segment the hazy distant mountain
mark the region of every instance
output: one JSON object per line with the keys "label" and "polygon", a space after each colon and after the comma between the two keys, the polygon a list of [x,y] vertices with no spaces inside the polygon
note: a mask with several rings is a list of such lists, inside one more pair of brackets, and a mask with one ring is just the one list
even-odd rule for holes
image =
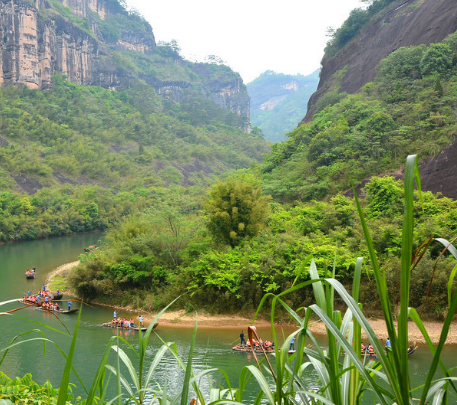
{"label": "hazy distant mountain", "polygon": [[251,126],[256,126],[260,127],[266,139],[275,142],[280,142],[285,139],[285,134],[296,128],[298,124],[302,119],[307,110],[308,100],[317,88],[319,80],[319,70],[317,70],[308,76],[298,75],[289,75],[267,71],[262,74],[256,79],[247,85],[248,92],[251,98]]}

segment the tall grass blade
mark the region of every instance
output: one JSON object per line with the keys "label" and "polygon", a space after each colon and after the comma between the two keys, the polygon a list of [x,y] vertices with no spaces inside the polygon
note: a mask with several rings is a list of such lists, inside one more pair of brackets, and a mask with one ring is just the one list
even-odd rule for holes
{"label": "tall grass blade", "polygon": [[[444,251],[449,251],[457,260],[457,250],[453,245],[453,244],[445,239],[441,238],[435,238],[435,240],[442,244],[445,248]],[[453,284],[457,270],[457,265],[456,265],[451,272],[448,283],[448,305],[450,308],[451,304],[452,290]]]}
{"label": "tall grass blade", "polygon": [[387,284],[384,273],[381,271],[370,233],[365,219],[361,205],[354,187],[353,186],[354,196],[366,243],[371,262],[380,300],[381,307],[385,320],[388,333],[393,345],[396,341],[397,337],[390,301],[387,290]]}
{"label": "tall grass blade", "polygon": [[[116,374],[115,372],[116,380],[116,392],[117,396],[116,397],[117,405],[122,405],[122,393],[121,380],[120,359],[120,349],[118,345],[115,346],[116,356]],[[116,335],[118,333],[117,329],[116,331]],[[134,379],[136,376],[134,372],[134,374]],[[136,385],[137,390],[138,389],[138,385]]]}
{"label": "tall grass blade", "polygon": [[[7,347],[3,349],[0,349],[0,353],[4,352],[0,360],[0,367],[9,351],[10,350],[15,347],[23,344],[27,344],[28,342],[37,340],[41,340],[45,339],[51,342],[51,341],[45,338],[43,332],[37,329],[33,329],[35,330],[27,331],[15,336]],[[18,339],[23,336],[25,336],[29,334],[35,333],[36,332],[40,333],[42,337],[40,338],[36,338],[28,339],[17,342],[15,341]]]}
{"label": "tall grass blade", "polygon": [[[435,346],[430,338],[426,329],[416,310],[414,308],[410,308],[410,317],[417,326],[422,334],[427,344],[432,355],[436,357],[436,350]],[[446,378],[450,378],[450,374],[440,357],[438,364]],[[451,379],[450,384],[456,394],[457,392],[457,387]]]}
{"label": "tall grass blade", "polygon": [[[119,380],[120,382],[125,388],[128,393],[131,397],[132,398],[134,398],[135,393],[133,391],[130,384],[125,377],[121,374],[120,373],[120,368],[118,367],[116,362],[116,368],[108,364],[104,367],[110,371],[116,376],[119,376]],[[122,394],[118,388],[117,389],[117,393],[116,398],[122,398]]]}
{"label": "tall grass blade", "polygon": [[437,241],[442,244],[445,248],[445,250],[449,251],[454,257],[455,258],[457,259],[457,249],[453,246],[452,242],[447,241],[446,239],[440,238],[436,238],[433,240]]}
{"label": "tall grass blade", "polygon": [[367,371],[355,352],[353,351],[352,347],[345,337],[331,320],[325,313],[318,305],[312,305],[310,308],[315,312],[324,323],[329,331],[340,343],[345,349],[346,353],[351,359],[354,365],[359,371],[378,399],[382,404],[388,404],[384,397],[380,391],[378,386]]}
{"label": "tall grass blade", "polygon": [[[407,157],[405,169],[404,182],[405,194],[404,196],[405,200],[402,237],[401,270],[400,311],[398,321],[398,344],[393,345],[393,350],[400,360],[398,362],[400,367],[397,369],[398,377],[402,383],[400,384],[402,403],[409,404],[410,390],[408,352],[408,315],[411,273],[411,264],[413,253],[414,204],[414,188],[417,171],[417,158],[414,154]],[[420,181],[418,181],[418,189],[420,192]]]}
{"label": "tall grass blade", "polygon": [[110,347],[117,353],[117,357],[121,360],[126,367],[131,377],[134,386],[138,389],[140,389],[140,384],[136,370],[131,360],[124,350],[122,349],[117,345],[114,345]]}
{"label": "tall grass blade", "polygon": [[450,308],[451,304],[452,296],[452,291],[454,279],[457,272],[457,265],[456,265],[451,272],[448,283],[448,305]]}
{"label": "tall grass blade", "polygon": [[325,282],[331,283],[340,296],[348,307],[348,310],[352,311],[353,316],[359,323],[367,335],[375,350],[378,356],[378,360],[382,365],[389,380],[389,384],[396,398],[399,399],[399,382],[396,376],[395,368],[391,363],[384,352],[384,348],[379,341],[376,335],[368,321],[363,314],[358,305],[348,293],[339,281],[332,279],[327,279]]}
{"label": "tall grass blade", "polygon": [[363,258],[359,257],[356,262],[355,270],[354,271],[353,280],[352,295],[355,301],[358,302],[359,300],[360,288],[360,284],[363,265]]}
{"label": "tall grass blade", "polygon": [[139,346],[138,355],[139,359],[138,374],[139,387],[140,397],[140,401],[143,401],[144,397],[143,385],[143,379],[145,371],[145,364],[146,358],[147,346],[149,342],[149,338],[154,328],[155,323],[159,320],[160,316],[182,296],[179,296],[164,308],[154,317],[152,321],[148,326],[147,330],[143,334],[140,330],[139,335]]}
{"label": "tall grass blade", "polygon": [[147,387],[149,386],[151,380],[154,373],[156,369],[163,357],[170,349],[170,345],[172,345],[172,343],[167,343],[164,345],[159,349],[150,365],[145,381],[144,386]]}
{"label": "tall grass blade", "polygon": [[92,405],[96,403],[96,395],[98,390],[100,398],[105,397],[107,388],[107,384],[105,384],[106,366],[108,362],[111,347],[115,341],[120,338],[117,336],[112,336],[104,352],[95,375],[86,401],[86,405]]}
{"label": "tall grass blade", "polygon": [[[313,286],[314,294],[317,305],[322,308],[326,313],[327,311],[327,302],[323,285],[321,282],[318,282],[313,284]],[[313,280],[319,280],[319,276],[316,265],[314,259],[313,259],[310,266],[310,278]]]}
{"label": "tall grass blade", "polygon": [[198,315],[196,312],[196,319],[190,347],[187,364],[186,369],[185,377],[182,390],[181,405],[188,405],[188,398],[191,381],[192,366],[192,362],[195,345],[196,338],[198,326]]}
{"label": "tall grass blade", "polygon": [[436,349],[433,359],[428,372],[421,399],[422,403],[425,403],[425,399],[435,374],[438,366],[440,362],[441,354],[443,349],[454,317],[457,311],[457,294],[454,294],[451,303],[448,313],[445,319],[443,324],[439,342]]}
{"label": "tall grass blade", "polygon": [[60,386],[58,399],[57,401],[57,405],[65,405],[68,397],[68,393],[70,377],[72,366],[73,359],[79,328],[82,310],[82,306],[81,305],[76,323],[70,348],[62,378]]}
{"label": "tall grass blade", "polygon": [[274,405],[275,405],[275,401],[273,392],[272,392],[268,383],[263,375],[260,371],[260,370],[255,367],[251,365],[250,365],[246,367],[252,374],[259,385],[261,391],[265,396],[269,404]]}
{"label": "tall grass blade", "polygon": [[401,264],[401,276],[400,309],[398,325],[398,336],[395,326],[388,293],[385,275],[380,269],[377,257],[359,201],[354,189],[356,202],[375,277],[387,330],[392,343],[392,356],[394,367],[387,371],[390,380],[398,403],[405,405],[409,403],[410,393],[410,386],[408,368],[408,356],[407,352],[408,344],[408,316],[411,260],[413,253],[414,188],[414,180],[416,182],[420,197],[422,202],[419,172],[416,155],[410,155],[407,159],[405,170],[405,204],[403,222]]}
{"label": "tall grass blade", "polygon": [[[349,391],[348,395],[349,403],[352,405],[357,403],[357,398],[360,396],[358,391],[360,374],[355,366],[350,372]],[[360,287],[360,283],[363,264],[363,258],[359,257],[357,260],[354,273],[352,292],[352,295],[355,302],[359,302]],[[353,321],[352,336],[352,346],[355,353],[361,358],[361,326],[355,318]],[[346,311],[349,313],[351,311]]]}

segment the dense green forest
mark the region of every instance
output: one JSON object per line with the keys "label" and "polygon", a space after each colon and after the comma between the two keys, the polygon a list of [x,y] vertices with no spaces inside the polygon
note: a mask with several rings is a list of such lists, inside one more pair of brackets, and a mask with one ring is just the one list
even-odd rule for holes
{"label": "dense green forest", "polygon": [[[336,277],[346,284],[351,283],[357,256],[368,256],[354,200],[339,194],[326,201],[296,204],[290,208],[271,201],[260,194],[261,186],[253,176],[245,174],[236,178],[229,178],[214,185],[203,204],[203,213],[195,210],[196,202],[176,193],[173,202],[150,207],[145,213],[128,218],[119,226],[108,232],[107,246],[81,256],[81,264],[72,277],[72,282],[79,295],[87,299],[97,299],[103,302],[121,302],[125,305],[140,305],[147,310],[158,310],[181,294],[188,293],[180,304],[184,307],[193,306],[213,312],[233,313],[241,310],[253,312],[266,292],[278,293],[309,278],[308,267],[313,257],[322,277],[336,265]],[[375,236],[375,247],[386,270],[391,294],[397,297],[399,257],[401,246],[402,201],[403,195],[401,184],[390,177],[375,178],[365,188],[363,201],[370,228]],[[411,306],[417,307],[424,305],[428,313],[443,316],[447,300],[447,280],[454,265],[453,260],[439,262],[429,299],[425,300],[430,279],[430,271],[440,250],[437,243],[413,274]],[[416,248],[431,236],[449,238],[457,231],[457,207],[452,200],[425,193],[423,206],[416,204]],[[366,309],[376,310],[369,305],[373,300],[374,281],[368,265],[361,288],[361,301]],[[289,295],[287,303],[293,307],[309,304],[311,299],[310,289]]]}
{"label": "dense green forest", "polygon": [[247,88],[251,99],[251,106],[250,110],[251,120],[251,125],[259,127],[267,140],[274,142],[281,142],[285,140],[286,134],[295,129],[306,114],[309,99],[317,88],[319,81],[319,70],[318,70],[307,76],[301,75],[289,75],[267,71],[262,74],[253,81],[247,84]]}
{"label": "dense green forest", "polygon": [[[201,188],[208,184],[212,175],[220,175],[228,170],[248,167],[253,163],[259,163],[269,148],[264,140],[241,131],[243,118],[225,109],[220,108],[190,89],[179,104],[155,94],[154,89],[140,81],[124,91],[111,91],[96,87],[86,87],[73,84],[59,76],[55,76],[53,88],[45,91],[31,90],[26,87],[7,87],[0,89],[0,187],[0,241],[31,239],[106,228],[112,225],[123,216],[142,209],[154,199],[160,199],[170,186],[187,188],[182,193],[202,193]],[[18,191],[15,179],[26,179],[22,184],[31,194]]]}
{"label": "dense green forest", "polygon": [[[356,257],[367,255],[353,200],[338,193],[368,177],[401,167],[407,154],[416,153],[422,157],[436,153],[454,140],[457,126],[454,114],[456,85],[457,33],[440,44],[399,49],[382,62],[375,82],[367,84],[360,94],[345,97],[339,102],[322,108],[311,123],[302,125],[291,133],[289,141],[274,145],[273,151],[259,168],[221,182],[211,188],[205,201],[186,197],[178,203],[152,207],[142,216],[131,217],[109,234],[107,246],[98,253],[82,257],[82,264],[72,282],[81,296],[105,300],[118,291],[127,306],[138,293],[142,298],[142,305],[148,309],[158,309],[178,295],[188,291],[185,302],[213,311],[254,310],[265,293],[282,291],[309,276],[305,271],[313,257],[322,271],[330,271],[335,263],[337,278],[350,284]],[[397,269],[399,265],[400,224],[402,218],[401,189],[392,177],[375,178],[364,189],[363,203],[375,236],[375,246],[386,270],[393,297],[398,286]],[[413,275],[412,306],[424,306],[430,314],[441,316],[446,307],[447,281],[454,264],[445,260],[439,262],[429,298],[425,304],[431,269],[438,252],[432,249]],[[416,207],[416,247],[431,237],[450,239],[455,235],[456,206],[453,201],[426,193],[423,208]],[[361,299],[368,309],[372,291],[370,265],[366,268],[366,278],[362,284]],[[288,296],[292,307],[306,305],[307,295],[302,293]],[[261,187],[264,196],[271,196],[269,202],[258,195]],[[252,217],[242,217],[252,211]]]}
{"label": "dense green forest", "polygon": [[265,160],[262,166],[264,190],[278,201],[289,202],[296,200],[309,201],[322,198],[350,188],[351,182],[358,185],[364,178],[398,169],[408,154],[418,154],[421,159],[438,153],[454,141],[457,134],[457,122],[454,112],[457,105],[457,34],[451,34],[443,43],[398,49],[381,62],[375,81],[367,84],[358,94],[350,95],[328,93],[320,102],[320,108],[310,123],[302,125],[289,134],[289,139],[283,143],[273,145],[273,151]]}

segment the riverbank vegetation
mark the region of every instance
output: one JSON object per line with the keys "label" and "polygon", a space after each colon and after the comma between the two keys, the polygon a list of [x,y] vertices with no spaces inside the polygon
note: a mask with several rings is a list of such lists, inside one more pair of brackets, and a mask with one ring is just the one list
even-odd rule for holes
{"label": "riverbank vegetation", "polygon": [[[184,405],[198,401],[201,405],[219,403],[243,403],[249,380],[255,381],[256,405],[265,402],[271,405],[290,403],[328,405],[345,404],[356,405],[366,401],[384,404],[408,405],[420,395],[420,403],[446,404],[455,402],[457,391],[452,369],[447,369],[441,359],[444,344],[457,309],[457,294],[448,289],[449,311],[444,320],[438,347],[432,344],[417,312],[410,306],[412,269],[426,256],[414,254],[415,206],[414,181],[417,181],[420,205],[426,201],[422,198],[416,156],[409,156],[406,167],[405,178],[403,220],[398,223],[402,228],[400,239],[400,265],[398,271],[401,281],[397,310],[391,305],[386,274],[378,259],[368,221],[358,200],[356,206],[362,228],[362,236],[366,244],[378,295],[375,300],[382,310],[392,345],[386,348],[378,339],[362,310],[359,298],[363,268],[363,257],[355,260],[351,293],[335,278],[337,274],[335,264],[331,269],[318,267],[313,260],[306,271],[308,279],[278,294],[265,294],[257,312],[263,311],[269,297],[271,304],[271,334],[277,344],[274,322],[279,306],[283,307],[298,326],[297,330],[287,337],[282,345],[276,344],[273,365],[265,355],[263,366],[248,365],[241,370],[239,382],[233,386],[222,369],[211,368],[195,374],[192,365],[198,322],[196,322],[188,356],[183,358],[173,343],[166,343],[152,355],[147,352],[148,343],[154,324],[171,303],[158,314],[144,334],[138,333],[138,344],[134,346],[121,337],[113,336],[107,345],[90,387],[83,387],[87,395],[81,403],[85,405],[134,402],[138,404],[168,403]],[[408,317],[418,325],[427,341],[433,359],[419,387],[411,386],[408,353]],[[155,380],[157,368],[166,354],[171,354],[181,369],[183,376],[178,392],[170,392],[166,383],[162,384]],[[59,392],[57,405],[66,403],[81,314],[80,311],[68,354]],[[308,287],[312,289],[314,303],[295,311],[286,302],[289,295]],[[312,314],[316,315],[327,327],[326,347],[321,346],[308,327]],[[361,333],[364,329],[377,354],[376,359],[367,359],[361,352]],[[225,381],[209,388],[202,387],[202,379],[220,373]],[[249,339],[258,338],[255,327],[249,327]],[[337,309],[336,300],[344,302],[344,314]],[[109,386],[115,387],[115,397],[108,398]],[[296,352],[287,353],[294,338]],[[314,372],[319,378],[309,378],[309,371]],[[422,246],[422,253],[430,247],[429,243]],[[449,249],[448,241],[441,241],[442,245]],[[444,377],[436,377],[439,367]],[[398,327],[394,323],[398,315]],[[110,358],[110,352],[116,355]],[[306,355],[309,361],[304,361]]]}
{"label": "riverbank vegetation", "polygon": [[[322,274],[335,267],[335,277],[346,286],[353,283],[355,258],[367,252],[362,230],[353,198],[338,195],[325,202],[300,203],[288,208],[267,200],[260,195],[260,183],[253,176],[240,176],[219,183],[212,188],[201,212],[195,209],[195,201],[177,194],[174,203],[151,207],[141,214],[127,219],[119,226],[108,232],[106,247],[80,257],[81,264],[70,276],[71,283],[80,296],[88,300],[93,299],[156,311],[162,308],[176,296],[187,293],[181,304],[184,309],[194,307],[217,313],[254,312],[265,293],[279,293],[310,277],[306,270],[313,258]],[[374,245],[386,274],[389,292],[394,306],[398,296],[402,215],[401,203],[404,193],[399,182],[391,177],[375,177],[364,189],[361,203],[370,226],[376,236]],[[412,274],[410,304],[441,320],[447,312],[447,284],[454,265],[452,258],[444,257],[438,260],[431,285],[430,274],[443,247],[435,241]],[[432,237],[448,239],[456,233],[457,206],[454,201],[423,192],[423,203],[415,205],[416,227],[414,237],[415,249]],[[372,264],[366,263],[360,290],[360,300],[366,309],[376,310],[378,306],[373,299],[375,288]],[[293,308],[310,304],[312,297],[311,290],[305,289],[287,296],[286,302]],[[253,229],[250,233],[238,235],[235,229]],[[269,215],[250,215],[257,210]],[[225,226],[225,240],[220,235],[220,230]]]}
{"label": "riverbank vegetation", "polygon": [[[30,373],[20,378],[16,377],[13,380],[0,371],[0,404],[5,405],[19,404],[38,405],[58,405],[59,389],[54,387],[48,382],[41,385],[34,382]],[[75,398],[70,392],[69,400],[64,403],[68,405],[74,403]]]}

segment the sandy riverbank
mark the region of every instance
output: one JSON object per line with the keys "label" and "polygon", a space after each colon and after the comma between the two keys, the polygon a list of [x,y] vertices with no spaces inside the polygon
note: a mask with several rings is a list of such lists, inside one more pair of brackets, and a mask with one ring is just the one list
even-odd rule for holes
{"label": "sandy riverbank", "polygon": [[[252,324],[253,315],[246,314],[246,316],[234,315],[214,315],[198,312],[198,324],[199,328],[245,329]],[[180,311],[168,311],[161,315],[159,321],[160,325],[170,327],[179,327],[194,328],[196,318],[194,313],[187,313],[182,310]],[[80,263],[77,261],[59,266],[48,275],[47,284],[52,290],[53,280],[60,283],[62,279],[65,280],[68,273],[71,269]],[[438,322],[425,321],[424,325],[431,339],[434,343],[438,343],[442,327],[442,323]],[[383,319],[369,319],[370,325],[380,339],[387,340],[387,333],[385,323]],[[413,322],[409,322],[409,341],[419,343],[426,343],[421,333]],[[446,344],[457,344],[457,322],[454,322],[451,327]],[[312,324],[310,328],[314,334],[326,334],[325,327],[320,321]],[[263,319],[257,319],[254,324],[258,327],[266,327],[270,326],[270,321]],[[146,324],[153,320],[156,314],[141,312]],[[137,312],[121,307],[117,307],[118,313],[122,316],[120,311],[131,313],[125,317],[130,317],[132,313]],[[60,287],[61,291],[68,295],[75,295],[67,289]],[[279,325],[293,327],[293,324],[282,323]],[[366,339],[366,335],[362,338]]]}
{"label": "sandy riverbank", "polygon": [[54,291],[58,289],[65,294],[74,296],[74,292],[72,292],[69,286],[66,282],[66,277],[71,270],[79,264],[79,260],[74,262],[67,263],[58,267],[48,274],[45,285],[46,284],[49,290]]}
{"label": "sandy riverbank", "polygon": [[[252,324],[252,318],[236,316],[220,315],[211,315],[198,313],[198,322],[199,328],[208,328],[245,329]],[[172,327],[194,327],[195,323],[195,314],[187,314],[183,311],[170,311],[163,314],[158,322],[162,325]],[[443,323],[426,321],[424,325],[431,339],[435,344],[439,342],[440,335]],[[388,336],[386,326],[383,319],[369,319],[370,324],[379,339],[386,340]],[[419,343],[426,343],[420,331],[414,323],[409,321],[409,341]],[[315,322],[310,327],[311,331],[317,335],[322,335],[326,334],[325,325],[321,322]],[[457,344],[457,322],[452,325],[446,344]],[[256,320],[254,324],[258,327],[270,327],[270,322],[266,320]],[[145,321],[150,322],[154,319],[154,315],[148,314],[143,314]],[[294,324],[281,323],[277,326],[287,326],[294,327]],[[367,336],[363,333],[362,338],[366,340]]]}

